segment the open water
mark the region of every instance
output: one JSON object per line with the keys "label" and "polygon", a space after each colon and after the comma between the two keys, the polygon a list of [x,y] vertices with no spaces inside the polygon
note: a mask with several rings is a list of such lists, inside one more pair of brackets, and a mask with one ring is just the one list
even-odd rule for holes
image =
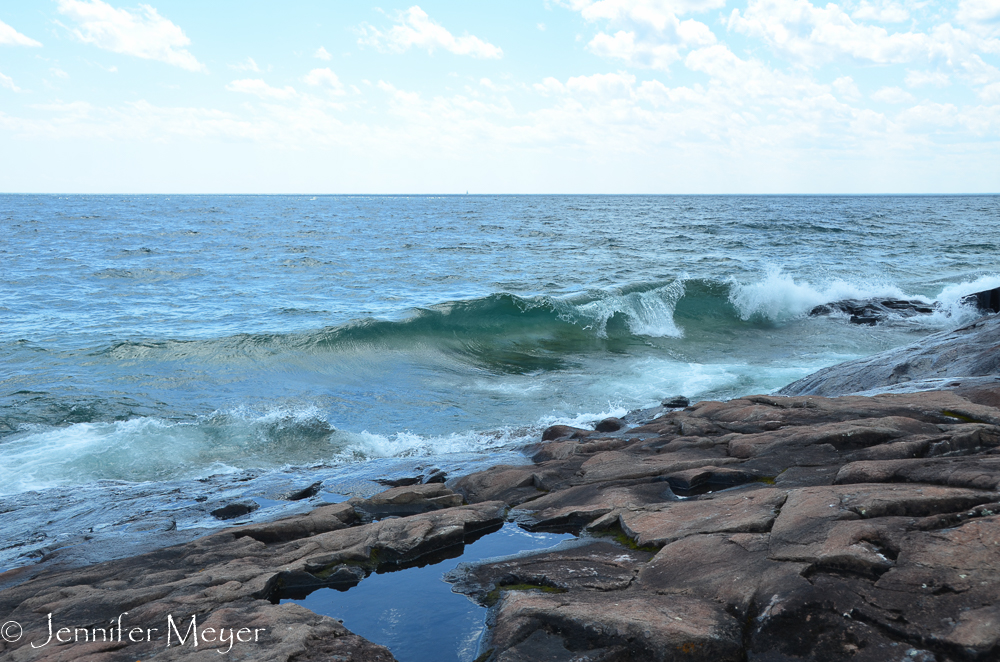
{"label": "open water", "polygon": [[[373,490],[369,479],[437,467],[461,471],[518,458],[517,448],[554,422],[583,425],[679,394],[698,400],[772,391],[821,367],[914,341],[926,334],[956,326],[975,314],[960,304],[961,295],[1000,285],[1000,196],[960,197],[331,196],[107,196],[3,195],[0,203],[0,519],[10,538],[0,548],[0,569],[22,564],[80,535],[114,530],[125,536],[141,515],[175,509],[169,528],[219,525],[196,504],[249,496],[266,506],[283,507],[279,489],[323,479],[328,501]],[[811,307],[856,296],[914,298],[939,304],[938,313],[869,327],[852,325],[843,317],[809,317]]]}

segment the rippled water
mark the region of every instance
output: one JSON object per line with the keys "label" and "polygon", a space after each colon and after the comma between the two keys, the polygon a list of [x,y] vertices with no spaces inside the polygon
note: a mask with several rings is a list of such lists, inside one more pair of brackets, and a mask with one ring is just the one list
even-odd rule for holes
{"label": "rippled water", "polygon": [[[445,458],[450,453],[489,454],[521,443],[552,422],[584,423],[675,395],[716,398],[773,390],[820,367],[892,347],[961,322],[973,314],[959,305],[960,295],[1000,284],[996,230],[1000,223],[999,197],[819,197],[469,196],[435,197],[189,196],[7,196],[0,196],[0,449],[0,495],[74,486],[98,489],[101,481],[187,481],[227,472],[291,471],[294,467],[337,467],[377,458]],[[864,296],[914,297],[941,303],[937,314],[872,327],[850,326],[844,318],[808,317],[813,305]]]}

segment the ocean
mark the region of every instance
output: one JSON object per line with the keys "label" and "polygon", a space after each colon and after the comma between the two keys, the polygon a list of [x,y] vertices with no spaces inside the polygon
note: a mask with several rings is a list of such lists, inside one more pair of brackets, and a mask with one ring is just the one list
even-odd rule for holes
{"label": "ocean", "polygon": [[[2,195],[0,199],[0,523],[0,570],[33,562],[45,554],[101,537],[126,551],[157,533],[197,532],[222,525],[208,510],[240,498],[261,506],[250,518],[269,518],[380,489],[372,480],[442,469],[452,473],[525,460],[517,450],[555,422],[582,426],[680,394],[697,401],[773,391],[822,367],[908,343],[975,317],[961,296],[1000,285],[1000,196],[118,196]],[[809,316],[812,307],[833,301],[874,296],[936,302],[936,312],[867,326],[848,323],[847,315]],[[306,504],[286,499],[287,491],[322,481],[321,491]]]}

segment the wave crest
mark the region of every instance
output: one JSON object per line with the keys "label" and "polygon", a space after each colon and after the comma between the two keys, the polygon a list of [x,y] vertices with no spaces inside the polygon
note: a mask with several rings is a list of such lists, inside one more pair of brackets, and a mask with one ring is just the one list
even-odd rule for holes
{"label": "wave crest", "polygon": [[778,322],[806,315],[813,308],[822,304],[851,299],[891,298],[896,299],[913,299],[931,303],[926,297],[908,295],[895,285],[873,282],[853,282],[837,279],[823,286],[816,286],[804,280],[798,281],[775,267],[768,270],[762,280],[749,283],[732,283],[728,299],[736,309],[741,319],[746,321],[756,317]]}

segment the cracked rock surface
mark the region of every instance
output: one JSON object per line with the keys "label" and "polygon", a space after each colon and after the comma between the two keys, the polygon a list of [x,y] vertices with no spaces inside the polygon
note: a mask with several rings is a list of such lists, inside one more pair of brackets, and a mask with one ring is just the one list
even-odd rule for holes
{"label": "cracked rock surface", "polygon": [[[291,603],[277,604],[281,598],[294,597],[322,587],[355,584],[376,568],[411,562],[460,545],[501,525],[504,504],[494,501],[454,507],[461,499],[438,483],[391,489],[371,501],[360,500],[321,507],[308,514],[268,523],[234,528],[187,543],[141,555],[70,570],[20,568],[0,576],[8,587],[0,593],[0,621],[24,623],[26,636],[15,642],[0,640],[0,659],[16,661],[133,661],[152,657],[157,660],[245,660],[389,662],[394,659],[388,650],[349,632],[340,622]],[[46,618],[49,613],[56,628],[65,626],[98,633],[84,642],[80,633],[63,633],[64,642],[46,642]],[[404,505],[417,514],[366,523],[367,514],[386,507]],[[130,640],[131,627],[158,628],[148,636],[144,630]],[[124,634],[119,637],[113,625],[124,611]],[[197,618],[198,646],[192,645],[191,618]],[[178,625],[176,633],[169,631],[168,616]],[[242,642],[232,639],[243,627]],[[186,644],[178,643],[178,635],[186,635]]]}
{"label": "cracked rock surface", "polygon": [[[458,590],[492,608],[486,660],[719,661],[964,661],[1000,659],[1000,408],[1000,387],[832,398],[751,396],[726,402],[700,402],[612,436],[566,428],[549,432],[550,441],[534,449],[536,465],[498,468],[451,482],[470,503],[499,498],[514,508],[510,514],[528,529],[584,532],[583,545],[563,550],[472,566],[462,566],[449,578]],[[625,553],[600,536],[614,536],[634,547]]]}

